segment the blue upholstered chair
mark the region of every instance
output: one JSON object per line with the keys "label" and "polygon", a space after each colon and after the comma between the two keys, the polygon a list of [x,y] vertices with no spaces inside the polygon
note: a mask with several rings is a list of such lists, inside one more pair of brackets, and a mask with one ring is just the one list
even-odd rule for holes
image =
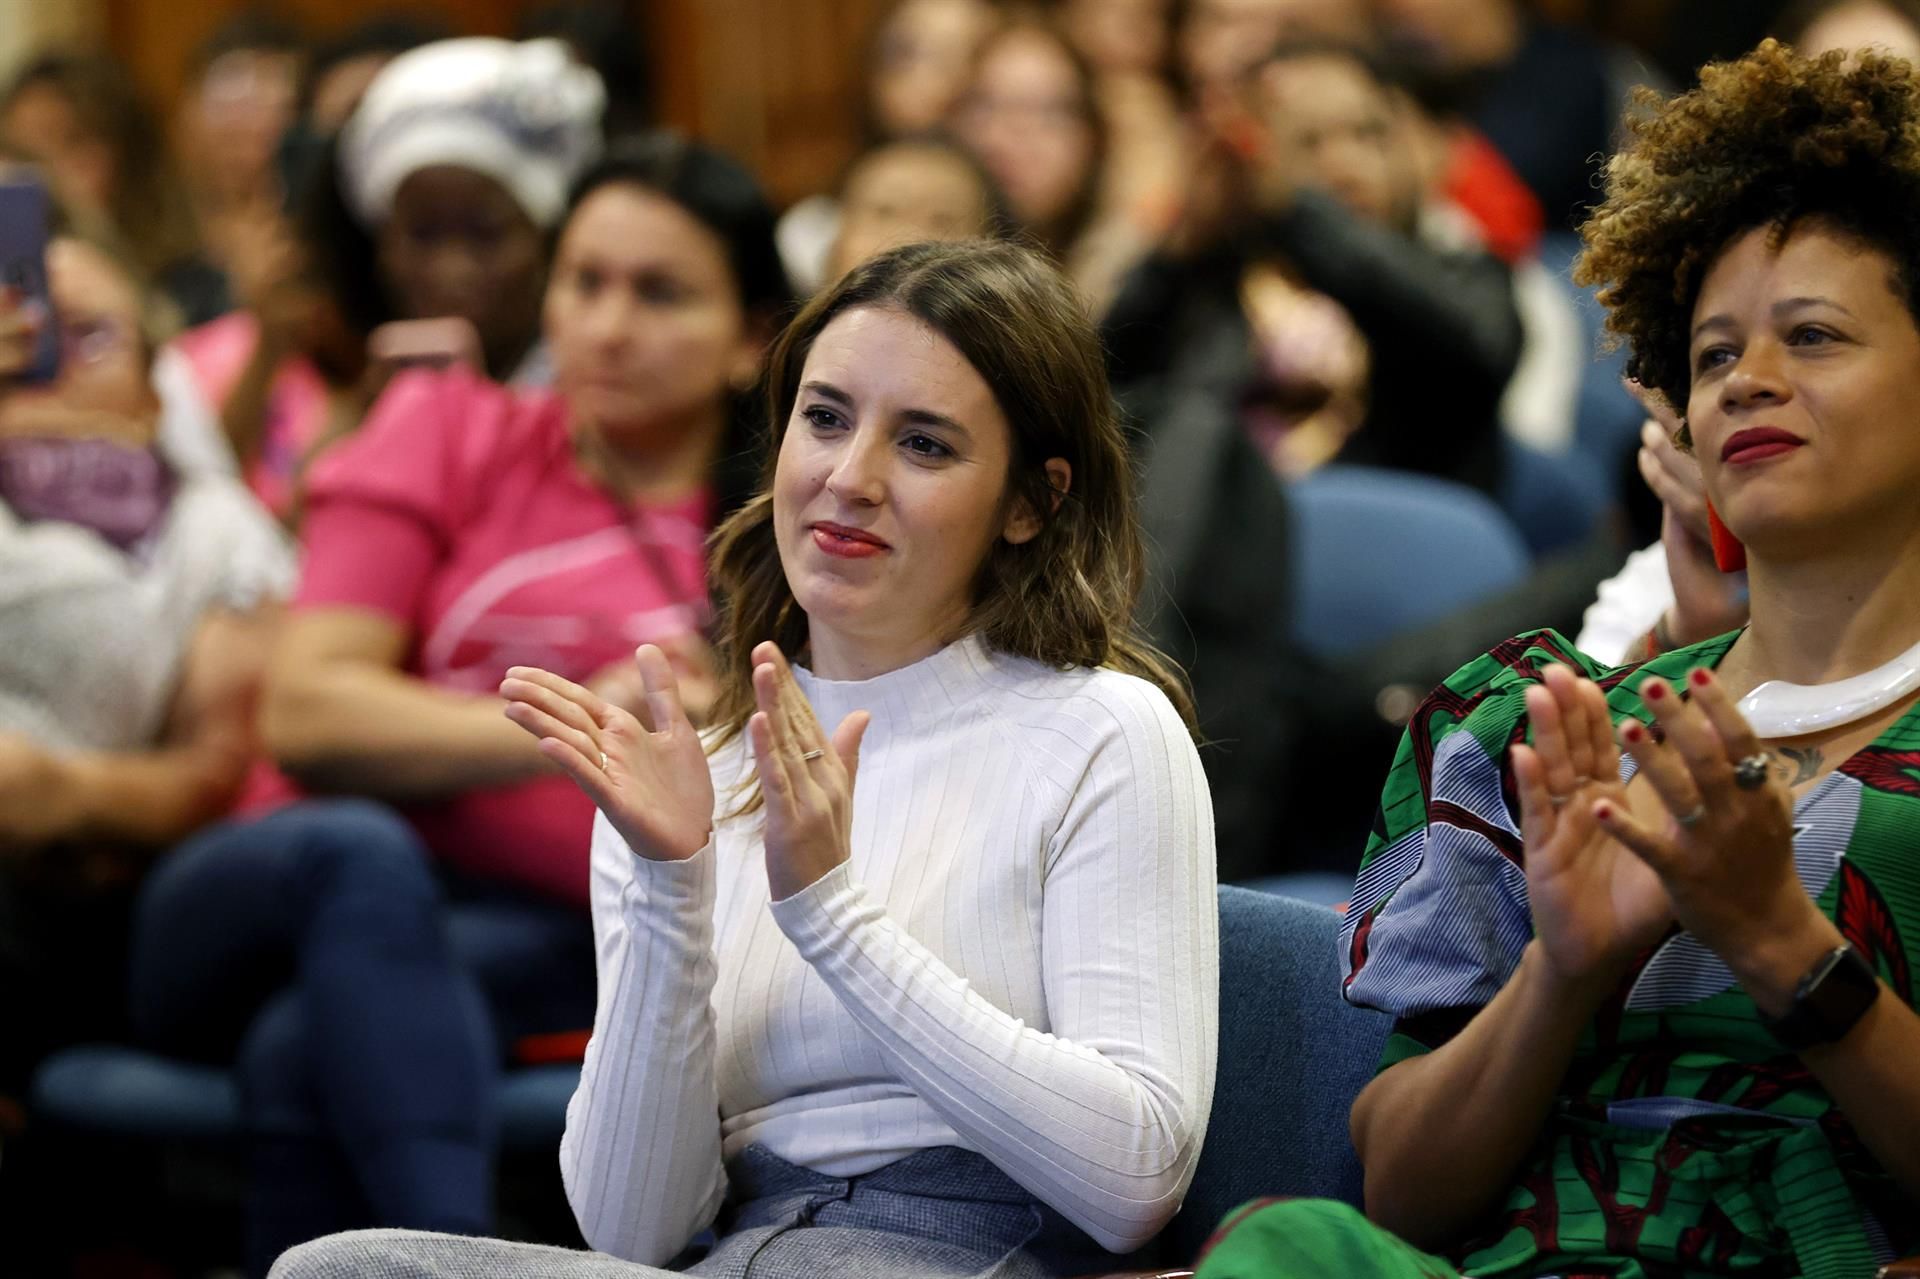
{"label": "blue upholstered chair", "polygon": [[1168,1260],[1193,1259],[1222,1218],[1246,1201],[1262,1196],[1325,1197],[1360,1204],[1363,1175],[1348,1134],[1350,1103],[1375,1072],[1391,1021],[1384,1015],[1348,1005],[1341,996],[1337,944],[1340,916],[1324,906],[1225,885],[1219,890],[1221,964],[1220,1051],[1215,1096],[1206,1141],[1185,1205],[1162,1239]]}
{"label": "blue upholstered chair", "polygon": [[1499,488],[1499,505],[1516,526],[1533,555],[1546,555],[1574,547],[1590,536],[1603,517],[1610,499],[1608,476],[1581,453],[1549,454],[1509,439],[1503,442],[1504,473]]}
{"label": "blue upholstered chair", "polygon": [[1308,654],[1335,661],[1520,583],[1530,565],[1527,547],[1510,519],[1487,496],[1465,486],[1434,477],[1367,467],[1336,465],[1322,468],[1291,486],[1296,641]]}
{"label": "blue upholstered chair", "polygon": [[[1340,994],[1337,943],[1340,916],[1325,906],[1232,886],[1219,888],[1221,982],[1219,1067],[1206,1141],[1184,1205],[1152,1251],[1165,1264],[1190,1264],[1223,1218],[1252,1199],[1268,1196],[1334,1198],[1360,1205],[1363,1173],[1349,1140],[1348,1117],[1352,1101],[1374,1074],[1390,1024],[1389,1017],[1346,1004]],[[1178,1270],[1108,1276],[1117,1279],[1185,1275]]]}

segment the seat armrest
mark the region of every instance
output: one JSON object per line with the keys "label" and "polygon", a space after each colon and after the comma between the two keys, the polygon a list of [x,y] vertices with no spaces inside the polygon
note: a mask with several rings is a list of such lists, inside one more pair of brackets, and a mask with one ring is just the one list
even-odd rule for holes
{"label": "seat armrest", "polygon": [[1920,1254],[1893,1262],[1881,1268],[1877,1273],[1877,1279],[1920,1279]]}

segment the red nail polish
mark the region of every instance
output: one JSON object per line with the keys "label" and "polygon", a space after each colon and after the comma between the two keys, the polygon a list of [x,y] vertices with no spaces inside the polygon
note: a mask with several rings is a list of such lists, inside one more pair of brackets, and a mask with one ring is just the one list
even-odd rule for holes
{"label": "red nail polish", "polygon": [[1709,672],[1704,668],[1694,668],[1689,677],[1694,687],[1704,687],[1709,683],[1710,677]]}
{"label": "red nail polish", "polygon": [[1623,736],[1628,742],[1637,744],[1646,737],[1645,729],[1637,723],[1630,723],[1623,731]]}
{"label": "red nail polish", "polygon": [[1610,805],[1603,803],[1596,806],[1594,811],[1597,819],[1602,822],[1612,822],[1614,814]]}
{"label": "red nail polish", "polygon": [[1666,693],[1665,684],[1658,682],[1648,682],[1643,693],[1648,701],[1657,701],[1664,697]]}

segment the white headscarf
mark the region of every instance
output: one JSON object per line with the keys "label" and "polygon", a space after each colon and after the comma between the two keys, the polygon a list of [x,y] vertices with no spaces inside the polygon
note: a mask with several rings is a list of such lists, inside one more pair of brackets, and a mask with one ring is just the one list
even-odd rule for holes
{"label": "white headscarf", "polygon": [[450,165],[473,169],[503,184],[538,226],[551,227],[561,215],[569,186],[598,153],[605,92],[598,74],[574,61],[563,43],[550,39],[519,42],[477,36],[431,43],[398,56],[379,73],[341,134],[339,157],[344,194],[359,221],[370,230],[386,222],[397,190],[409,175],[427,166]]}

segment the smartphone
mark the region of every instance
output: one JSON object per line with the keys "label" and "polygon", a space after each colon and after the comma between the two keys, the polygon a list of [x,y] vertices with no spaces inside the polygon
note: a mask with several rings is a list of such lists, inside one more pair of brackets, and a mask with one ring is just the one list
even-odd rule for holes
{"label": "smartphone", "polygon": [[17,376],[20,382],[47,383],[58,377],[61,353],[60,328],[55,321],[46,262],[50,206],[46,188],[39,180],[14,174],[0,181],[0,286],[10,290],[17,303],[37,309],[42,321],[33,362]]}
{"label": "smartphone", "polygon": [[479,337],[473,325],[462,317],[389,322],[378,327],[368,336],[368,356],[370,361],[400,367],[421,367],[440,368],[462,366],[478,370],[483,367]]}

